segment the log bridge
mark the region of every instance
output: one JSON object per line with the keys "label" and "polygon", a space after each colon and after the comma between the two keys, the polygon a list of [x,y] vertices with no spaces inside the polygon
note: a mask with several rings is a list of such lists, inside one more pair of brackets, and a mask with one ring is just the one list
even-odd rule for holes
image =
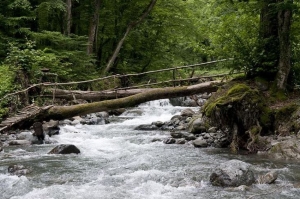
{"label": "log bridge", "polygon": [[[29,128],[34,122],[38,121],[51,120],[49,119],[60,120],[65,119],[80,115],[85,115],[91,113],[135,106],[141,103],[153,100],[186,96],[207,92],[212,92],[216,91],[223,81],[210,81],[199,83],[197,80],[205,78],[210,79],[213,77],[223,77],[229,74],[218,74],[220,75],[182,79],[178,80],[174,79],[166,81],[144,85],[130,86],[132,87],[114,88],[109,90],[97,91],[70,91],[63,89],[57,89],[57,86],[88,83],[106,80],[110,78],[116,78],[121,76],[119,75],[109,76],[92,80],[78,82],[58,83],[42,83],[30,86],[29,88],[6,95],[4,98],[30,91],[28,90],[35,87],[55,87],[51,89],[52,94],[50,95],[46,92],[39,97],[52,97],[54,102],[55,98],[63,98],[68,100],[83,99],[91,101],[90,103],[85,103],[67,106],[52,105],[40,107],[33,104],[27,106],[13,115],[7,118],[0,123],[0,134],[14,128]],[[151,86],[165,83],[172,83],[173,87],[155,88],[138,88],[140,87]],[[122,75],[121,77],[135,76],[148,74],[158,72],[156,71],[150,71],[146,73]],[[188,82],[189,85],[185,86],[175,85],[176,82]],[[178,66],[177,68],[172,68],[159,70],[159,72],[171,70],[178,70]],[[197,64],[201,66],[202,65],[216,63],[216,61],[213,62]],[[189,67],[193,67],[196,65],[191,65]],[[189,66],[184,66],[184,68]]]}

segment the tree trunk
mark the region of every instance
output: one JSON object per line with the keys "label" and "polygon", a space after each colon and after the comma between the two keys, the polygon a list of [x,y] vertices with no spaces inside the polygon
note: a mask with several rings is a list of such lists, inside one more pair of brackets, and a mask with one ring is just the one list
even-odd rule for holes
{"label": "tree trunk", "polygon": [[93,53],[94,45],[95,42],[97,38],[96,37],[97,34],[96,33],[99,23],[99,15],[101,0],[94,0],[94,4],[93,2],[92,6],[95,9],[92,17],[91,17],[89,30],[88,43],[87,50],[87,54],[90,55]]}
{"label": "tree trunk", "polygon": [[206,82],[201,84],[190,86],[179,87],[173,88],[172,87],[166,88],[159,88],[148,91],[127,97],[123,98],[98,102],[68,106],[54,106],[47,110],[43,115],[37,116],[37,118],[42,119],[55,119],[59,120],[73,117],[79,115],[83,115],[91,113],[110,110],[115,109],[128,107],[132,107],[141,103],[153,100],[169,98],[192,95],[197,93],[210,92],[216,91],[217,87],[217,82]]}
{"label": "tree trunk", "polygon": [[259,36],[259,40],[258,55],[259,60],[253,72],[252,70],[249,75],[252,76],[260,75],[268,77],[274,78],[277,71],[276,68],[278,63],[279,55],[278,29],[278,25],[277,10],[276,6],[277,0],[263,0],[261,10],[260,17]]}
{"label": "tree trunk", "polygon": [[[278,69],[276,80],[276,84],[278,90],[283,90],[286,88],[287,81],[291,67],[291,53],[290,36],[290,32],[292,17],[292,9],[287,6],[285,6],[285,8],[279,11],[278,14],[278,21],[279,27],[278,25],[279,45],[280,54],[279,58]],[[291,0],[287,2],[291,4],[294,2]],[[280,0],[279,2],[284,2],[284,0]]]}
{"label": "tree trunk", "polygon": [[153,8],[156,3],[157,0],[151,0],[151,1],[144,13],[143,13],[137,21],[129,24],[124,35],[121,40],[120,40],[109,61],[106,67],[103,72],[103,74],[106,74],[111,68],[117,57],[124,42],[130,31],[139,24],[146,18]]}
{"label": "tree trunk", "polygon": [[72,0],[66,0],[67,11],[66,16],[66,22],[67,20],[66,28],[66,32],[65,34],[69,36],[71,32],[72,18]]}

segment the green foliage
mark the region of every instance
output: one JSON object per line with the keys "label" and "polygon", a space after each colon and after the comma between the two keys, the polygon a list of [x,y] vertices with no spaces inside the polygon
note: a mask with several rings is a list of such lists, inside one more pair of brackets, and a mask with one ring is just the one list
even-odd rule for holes
{"label": "green foliage", "polygon": [[[10,93],[14,90],[16,89],[17,85],[14,84],[15,74],[15,72],[7,65],[0,65],[0,83],[1,81],[0,88],[0,98],[4,97],[6,94]],[[5,98],[6,99],[2,99],[0,103],[0,123],[2,119],[3,118],[8,115],[9,110],[7,107],[11,99]]]}

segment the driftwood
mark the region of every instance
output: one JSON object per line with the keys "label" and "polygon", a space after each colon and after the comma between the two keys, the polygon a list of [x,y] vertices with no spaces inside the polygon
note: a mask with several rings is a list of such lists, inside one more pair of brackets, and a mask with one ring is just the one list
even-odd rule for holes
{"label": "driftwood", "polygon": [[60,120],[73,117],[79,115],[83,115],[96,112],[105,111],[121,108],[132,107],[141,103],[153,100],[186,96],[206,92],[212,92],[216,91],[221,82],[217,81],[213,81],[211,82],[207,82],[191,86],[175,87],[161,88],[153,89],[137,94],[131,96],[118,99],[108,100],[97,102],[67,106],[54,106],[48,109],[44,114],[39,116],[40,119],[55,119]]}

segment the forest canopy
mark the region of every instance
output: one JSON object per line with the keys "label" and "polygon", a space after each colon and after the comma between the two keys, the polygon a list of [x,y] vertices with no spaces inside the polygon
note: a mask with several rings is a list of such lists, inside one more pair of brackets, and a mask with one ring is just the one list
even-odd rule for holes
{"label": "forest canopy", "polygon": [[[126,1],[116,0],[1,0],[0,5],[0,58],[1,70],[8,76],[5,80],[1,78],[2,84],[0,94],[1,96],[16,89],[20,89],[41,81],[41,74],[45,68],[57,76],[47,80],[62,82],[92,79],[109,74],[137,73],[152,70],[204,62],[226,58],[234,58],[234,62],[229,65],[229,69],[236,69],[244,72],[249,77],[261,76],[276,82],[277,89],[285,89],[287,85],[300,84],[300,56],[299,45],[300,35],[299,2],[288,0],[249,0],[245,1],[235,0],[156,0],[130,0]],[[116,50],[122,40],[119,50]]]}

